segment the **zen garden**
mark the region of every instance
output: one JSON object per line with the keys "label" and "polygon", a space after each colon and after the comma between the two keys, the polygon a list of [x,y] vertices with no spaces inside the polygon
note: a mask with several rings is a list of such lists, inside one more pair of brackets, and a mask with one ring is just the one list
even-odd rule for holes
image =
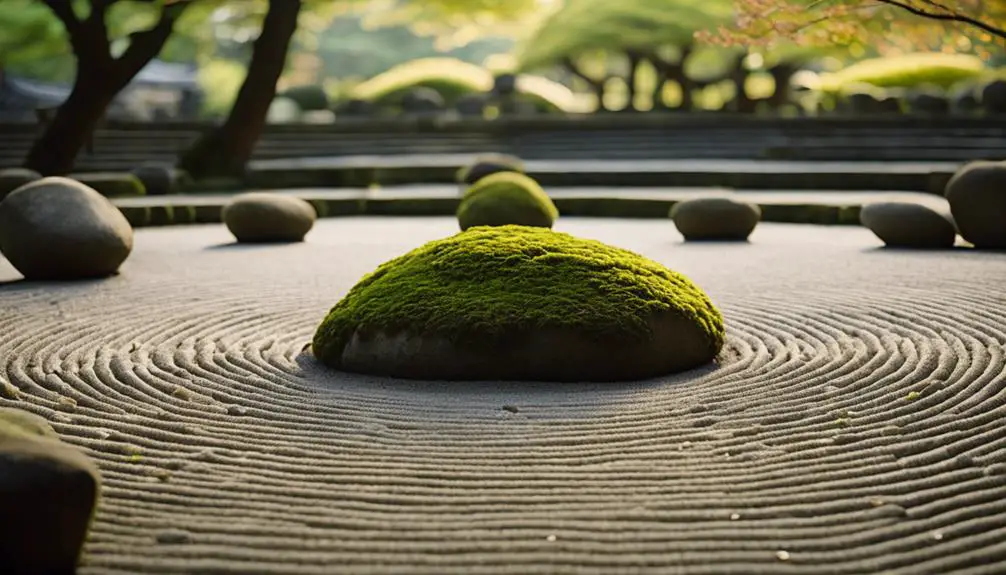
{"label": "zen garden", "polygon": [[1006,0],[1,0],[0,25],[0,575],[195,574],[1005,574],[1006,543]]}

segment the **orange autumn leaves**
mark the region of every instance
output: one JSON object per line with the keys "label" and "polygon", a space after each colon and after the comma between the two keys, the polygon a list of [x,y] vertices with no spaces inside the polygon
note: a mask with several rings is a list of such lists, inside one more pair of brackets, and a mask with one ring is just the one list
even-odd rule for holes
{"label": "orange autumn leaves", "polygon": [[735,20],[733,25],[698,33],[698,40],[726,46],[772,45],[783,40],[805,46],[865,44],[885,53],[921,50],[939,50],[947,52],[973,52],[985,58],[1006,48],[1006,0],[735,0]]}

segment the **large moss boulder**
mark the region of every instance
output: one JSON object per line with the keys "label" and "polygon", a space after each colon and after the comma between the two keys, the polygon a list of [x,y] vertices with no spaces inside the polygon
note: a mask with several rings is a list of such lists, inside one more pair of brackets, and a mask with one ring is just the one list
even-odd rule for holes
{"label": "large moss boulder", "polygon": [[14,190],[24,185],[41,179],[43,177],[37,172],[23,168],[9,168],[0,170],[0,201]]}
{"label": "large moss boulder", "polygon": [[146,190],[142,181],[135,175],[131,173],[109,172],[92,172],[86,173],[72,174],[70,177],[94,189],[106,197],[129,197],[142,196],[146,194]]}
{"label": "large moss boulder", "polygon": [[237,195],[223,208],[222,218],[226,226],[240,243],[273,243],[300,242],[312,228],[316,219],[316,212],[310,203],[295,197],[271,193],[251,192]]}
{"label": "large moss boulder", "polygon": [[671,209],[669,215],[680,233],[689,241],[746,241],[761,219],[761,209],[756,205],[729,198],[716,197],[714,198],[698,198],[686,200],[676,203]]}
{"label": "large moss boulder", "polygon": [[995,162],[982,161],[971,163],[961,168],[948,182],[945,195],[950,204],[952,214],[962,237],[979,248],[992,249],[1006,249],[1006,162]]}
{"label": "large moss boulder", "polygon": [[125,217],[109,200],[90,187],[69,178],[49,177],[23,186],[10,194],[0,204],[0,250],[17,270],[30,280],[57,280],[102,277],[114,274],[131,252],[133,244],[133,230]]}
{"label": "large moss boulder", "polygon": [[722,316],[710,300],[691,280],[633,252],[533,226],[478,227],[428,244],[384,264],[361,280],[328,314],[315,333],[312,346],[315,357],[327,366],[345,371],[415,379],[450,380],[607,381],[639,380],[690,369],[712,362],[724,343]]}
{"label": "large moss boulder", "polygon": [[457,210],[457,217],[462,231],[477,226],[519,225],[551,228],[559,213],[551,199],[534,180],[522,174],[512,173],[499,173],[482,179],[474,185],[465,193]]}
{"label": "large moss boulder", "polygon": [[922,204],[907,202],[877,202],[863,206],[860,212],[860,223],[869,229],[889,247],[930,249],[949,248],[954,245],[956,237],[956,229],[950,216]]}
{"label": "large moss boulder", "polygon": [[100,478],[96,466],[80,451],[60,442],[56,434],[44,419],[28,412],[0,407],[0,533],[0,557],[4,573],[44,574],[74,573],[96,507],[100,486]]}
{"label": "large moss boulder", "polygon": [[515,156],[504,154],[486,154],[478,157],[470,164],[459,169],[456,175],[457,182],[467,186],[471,186],[483,178],[497,173],[508,172],[524,173],[525,169],[523,161]]}

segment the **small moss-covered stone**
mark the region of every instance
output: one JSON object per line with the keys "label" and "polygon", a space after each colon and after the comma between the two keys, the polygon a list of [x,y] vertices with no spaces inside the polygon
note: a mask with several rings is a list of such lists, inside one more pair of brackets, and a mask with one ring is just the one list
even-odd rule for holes
{"label": "small moss-covered stone", "polygon": [[129,197],[142,196],[146,194],[145,187],[138,177],[130,173],[108,172],[93,172],[91,173],[80,173],[71,175],[70,177],[96,190],[103,196],[111,198],[116,197]]}
{"label": "small moss-covered stone", "polygon": [[74,573],[96,507],[100,484],[98,469],[83,453],[59,441],[56,434],[44,419],[28,412],[6,408],[0,410],[0,539],[0,554],[4,573]]}
{"label": "small moss-covered stone", "polygon": [[126,217],[106,198],[93,189],[77,181],[60,177],[48,177],[23,186],[10,194],[0,205],[0,250],[17,270],[30,280],[57,280],[102,277],[115,273],[131,252],[133,244],[133,231]]}
{"label": "small moss-covered stone", "polygon": [[466,380],[605,381],[637,380],[690,369],[712,361],[724,343],[722,316],[706,295],[687,278],[633,252],[533,226],[476,227],[445,239],[434,241],[384,264],[363,279],[330,311],[313,336],[312,353],[325,365],[346,371],[419,379]]}
{"label": "small moss-covered stone", "polygon": [[956,238],[956,229],[950,217],[922,204],[907,202],[878,202],[863,206],[860,215],[860,221],[888,246],[893,247],[932,249],[949,248],[953,246]]}
{"label": "small moss-covered stone", "polygon": [[167,165],[151,163],[139,166],[131,172],[143,185],[147,195],[170,195],[180,193],[181,189],[189,180],[188,174],[183,170]]}
{"label": "small moss-covered stone", "polygon": [[456,178],[459,184],[471,186],[484,177],[503,172],[511,172],[524,173],[525,169],[523,162],[517,157],[504,154],[487,154],[477,158],[474,162],[459,169]]}
{"label": "small moss-covered stone", "polygon": [[295,197],[270,193],[253,192],[237,195],[222,209],[222,218],[227,227],[240,243],[271,243],[300,242],[312,228],[317,216],[311,204],[304,200]]}
{"label": "small moss-covered stone", "polygon": [[24,185],[38,180],[42,178],[40,174],[32,170],[21,168],[9,168],[0,170],[0,202],[12,191]]}
{"label": "small moss-covered stone", "polygon": [[462,230],[478,226],[518,225],[551,228],[559,214],[553,202],[535,181],[528,176],[512,172],[502,172],[480,180],[466,192],[457,210],[458,221]]}
{"label": "small moss-covered stone", "polygon": [[978,248],[999,250],[1006,249],[1006,162],[992,162],[983,161],[971,163],[961,168],[947,183],[945,195],[950,204],[952,215],[962,237]]}
{"label": "small moss-covered stone", "polygon": [[670,209],[670,216],[680,233],[689,241],[743,241],[747,239],[760,221],[761,211],[757,205],[728,198],[718,197],[714,198],[697,198],[683,201],[676,204]]}

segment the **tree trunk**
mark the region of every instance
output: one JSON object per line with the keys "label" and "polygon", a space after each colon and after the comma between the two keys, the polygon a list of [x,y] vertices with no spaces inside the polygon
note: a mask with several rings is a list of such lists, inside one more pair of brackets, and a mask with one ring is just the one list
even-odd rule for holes
{"label": "tree trunk", "polygon": [[275,97],[277,83],[285,66],[290,42],[297,28],[297,23],[303,0],[270,0],[267,14],[264,20],[261,33],[254,43],[252,55],[247,74],[228,117],[222,125],[200,138],[182,158],[181,165],[195,178],[238,176],[242,174],[266,126],[268,111]]}
{"label": "tree trunk", "polygon": [[110,2],[91,3],[91,12],[85,20],[78,19],[69,2],[62,0],[43,0],[65,27],[77,62],[74,86],[66,101],[60,106],[40,137],[34,142],[23,165],[46,176],[67,174],[72,170],[77,156],[82,148],[88,145],[108,106],[119,92],[160,52],[171,33],[176,20],[187,6],[188,2],[179,2],[163,8],[159,20],[152,28],[134,33],[126,50],[118,59],[111,56],[105,16]]}
{"label": "tree trunk", "polygon": [[60,106],[40,137],[34,141],[23,166],[46,176],[65,175],[72,171],[77,157],[81,149],[87,146],[106,109],[114,98],[118,90],[102,81],[101,76],[86,73],[81,69],[70,95],[64,103]]}

